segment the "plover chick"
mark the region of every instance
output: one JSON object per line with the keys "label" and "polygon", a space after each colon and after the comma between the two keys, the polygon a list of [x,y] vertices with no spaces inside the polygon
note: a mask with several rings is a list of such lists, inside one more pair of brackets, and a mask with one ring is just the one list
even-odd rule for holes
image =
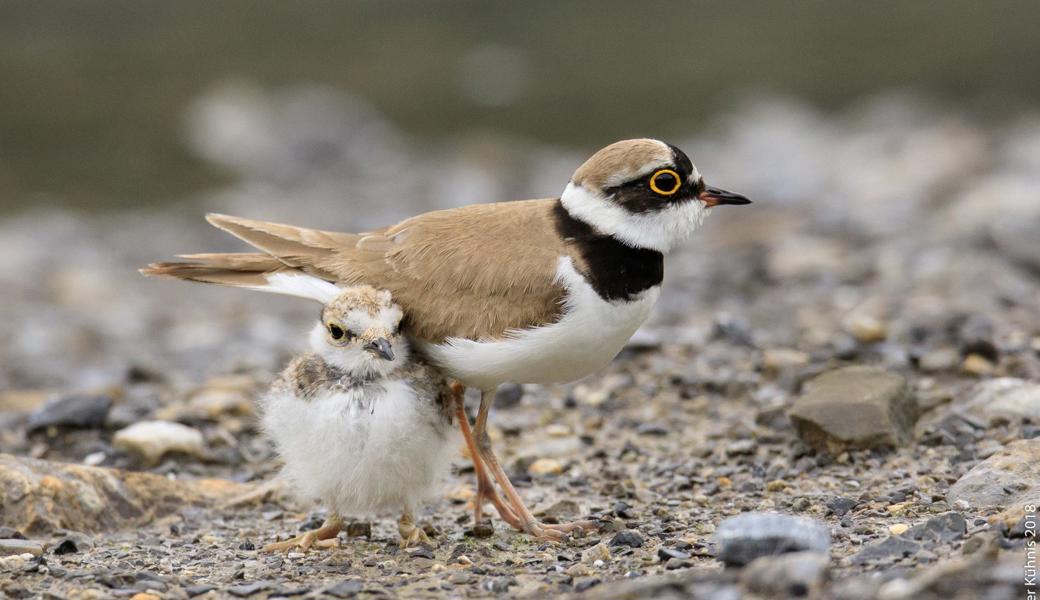
{"label": "plover chick", "polygon": [[262,400],[263,424],[285,462],[284,474],[299,497],[318,500],[330,513],[323,526],[286,541],[268,544],[263,551],[277,551],[336,545],[345,515],[399,514],[398,528],[402,547],[428,541],[423,530],[414,524],[413,510],[436,490],[450,467],[451,454],[462,444],[452,424],[456,409],[461,411],[461,395],[457,399],[441,374],[414,356],[399,328],[403,311],[393,303],[390,293],[365,286],[344,289],[311,277],[294,277],[288,280],[288,293],[323,301],[321,320],[310,333],[310,351],[294,358]]}

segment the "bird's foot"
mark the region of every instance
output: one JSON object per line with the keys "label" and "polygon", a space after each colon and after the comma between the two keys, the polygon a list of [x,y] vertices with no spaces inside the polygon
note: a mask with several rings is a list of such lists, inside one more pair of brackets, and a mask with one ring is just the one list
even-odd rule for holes
{"label": "bird's foot", "polygon": [[327,519],[320,528],[306,532],[291,539],[266,545],[261,548],[260,552],[287,552],[293,550],[298,550],[304,553],[313,548],[329,549],[339,547],[339,541],[337,537],[343,526],[342,520],[336,515]]}
{"label": "bird's foot", "polygon": [[517,528],[524,532],[541,541],[560,542],[568,535],[576,531],[593,531],[598,529],[598,525],[593,521],[586,520],[562,524],[558,524],[544,523],[532,518],[525,521]]}
{"label": "bird's foot", "polygon": [[403,514],[398,521],[399,543],[402,549],[413,547],[423,544],[430,544],[430,541],[423,528],[416,526],[411,515]]}

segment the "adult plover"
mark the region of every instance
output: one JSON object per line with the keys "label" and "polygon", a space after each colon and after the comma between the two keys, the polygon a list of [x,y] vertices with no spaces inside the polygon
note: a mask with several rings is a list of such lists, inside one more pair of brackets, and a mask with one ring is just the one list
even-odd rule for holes
{"label": "adult plover", "polygon": [[[559,198],[476,205],[421,214],[389,227],[359,234],[331,232],[213,214],[208,221],[254,246],[259,253],[187,255],[186,261],[152,264],[143,273],[269,291],[273,275],[301,272],[346,285],[366,283],[391,292],[404,311],[406,328],[419,350],[457,380],[483,391],[474,430],[479,445],[475,465],[479,476],[489,471],[502,487],[509,504],[501,516],[537,537],[557,538],[575,526],[540,524],[525,506],[492,451],[485,427],[495,390],[502,382],[547,383],[575,381],[607,365],[647,317],[657,298],[663,275],[663,254],[692,233],[714,205],[750,203],[744,196],[708,186],[688,157],[676,147],[650,138],[616,142],[598,151],[577,169]],[[500,506],[494,489],[478,480],[477,518],[484,498]]]}
{"label": "adult plover", "polygon": [[331,513],[321,528],[263,547],[266,552],[335,544],[343,523],[340,515],[378,514],[399,510],[398,529],[403,547],[427,540],[424,531],[414,525],[413,511],[419,502],[430,495],[449,470],[452,451],[457,450],[461,442],[452,425],[453,415],[462,411],[461,395],[455,396],[441,373],[410,354],[408,343],[398,328],[403,312],[392,302],[390,293],[362,285],[344,290],[316,277],[274,276],[274,288],[324,303],[320,321],[310,333],[310,351],[294,358],[262,400],[263,424],[285,462],[284,474],[299,496],[320,501]]}

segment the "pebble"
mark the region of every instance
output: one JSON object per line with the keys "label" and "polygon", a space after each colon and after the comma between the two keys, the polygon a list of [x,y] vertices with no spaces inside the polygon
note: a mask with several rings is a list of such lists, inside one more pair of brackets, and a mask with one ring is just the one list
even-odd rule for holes
{"label": "pebble", "polygon": [[640,548],[645,542],[644,538],[638,531],[627,529],[616,533],[611,539],[609,543],[609,547],[620,547],[625,546],[633,548]]}
{"label": "pebble", "polygon": [[107,416],[112,404],[112,397],[107,394],[75,394],[67,396],[55,398],[30,414],[27,429],[29,433],[49,427],[100,428],[104,426]]}
{"label": "pebble", "polygon": [[581,562],[587,564],[593,564],[597,561],[609,561],[611,558],[611,551],[605,542],[599,542],[599,543],[583,551],[581,555]]}
{"label": "pebble", "polygon": [[551,458],[538,458],[529,465],[527,470],[529,474],[536,476],[545,475],[557,475],[563,472],[563,464],[558,460]]}
{"label": "pebble", "polygon": [[35,556],[41,556],[43,552],[43,546],[39,543],[33,540],[17,539],[0,539],[0,556],[4,556],[28,554]]}
{"label": "pebble", "polygon": [[824,552],[792,552],[781,556],[768,556],[757,558],[745,567],[741,575],[741,582],[752,592],[767,597],[802,597],[817,594],[826,581],[830,564],[829,556]]}
{"label": "pebble", "polygon": [[177,452],[196,457],[205,457],[205,443],[201,432],[182,424],[166,421],[143,421],[116,432],[113,438],[113,447],[139,456],[146,464],[155,465],[167,454]]}
{"label": "pebble", "polygon": [[891,535],[900,535],[906,532],[910,528],[908,524],[903,523],[893,524],[894,525],[889,526],[889,531]]}
{"label": "pebble", "polygon": [[920,552],[922,548],[920,544],[903,536],[894,536],[867,546],[851,557],[852,563],[858,565],[887,560],[891,561],[914,555]]}
{"label": "pebble", "polygon": [[995,365],[989,360],[978,354],[971,354],[966,357],[961,365],[961,370],[966,373],[977,376],[988,376],[993,374],[995,370]]}
{"label": "pebble", "polygon": [[961,359],[959,351],[954,348],[947,347],[930,351],[922,355],[918,360],[918,368],[922,371],[931,373],[938,372],[942,372],[955,370],[960,363]]}
{"label": "pebble", "polygon": [[849,318],[847,325],[848,332],[860,343],[869,344],[884,341],[888,335],[888,329],[886,323],[882,320],[867,314],[856,314]]}
{"label": "pebble", "polygon": [[657,550],[657,555],[661,562],[666,562],[672,559],[676,559],[682,561],[688,560],[691,558],[691,554],[675,549],[664,546],[660,546]]}
{"label": "pebble", "polygon": [[973,468],[952,485],[947,493],[947,501],[959,506],[960,503],[975,508],[1007,508],[1014,503],[1032,499],[1040,498],[1040,470],[1035,466],[1040,465],[1040,439],[1014,441]]}
{"label": "pebble", "polygon": [[34,558],[32,554],[27,553],[23,554],[0,557],[0,573],[9,572],[16,572],[15,573],[23,571],[29,566],[31,560]]}
{"label": "pebble", "polygon": [[499,386],[495,394],[493,405],[496,408],[507,409],[517,407],[521,402],[524,394],[523,385],[510,383]]}
{"label": "pebble", "polygon": [[828,500],[825,504],[826,508],[833,514],[839,517],[842,517],[858,505],[859,501],[853,498],[837,496]]}
{"label": "pebble", "polygon": [[192,585],[185,588],[185,591],[189,597],[195,597],[200,595],[205,594],[218,588],[211,585],[205,584],[200,584],[196,585]]}
{"label": "pebble", "polygon": [[762,363],[765,370],[772,372],[776,372],[803,367],[810,365],[811,359],[809,354],[794,349],[784,348],[771,348],[763,351],[763,356]]}
{"label": "pebble", "polygon": [[238,597],[248,597],[268,589],[272,585],[267,582],[254,582],[230,587],[226,590],[230,595]]}
{"label": "pebble", "polygon": [[909,443],[918,414],[918,407],[905,378],[899,374],[869,367],[847,367],[826,372],[807,383],[805,393],[796,400],[788,415],[803,442],[815,449],[837,455],[846,449],[894,447]]}
{"label": "pebble", "polygon": [[718,546],[717,557],[728,566],[742,566],[759,557],[806,550],[827,553],[830,546],[830,534],[826,524],[816,520],[773,513],[751,512],[726,519],[721,523],[715,533],[715,539]]}

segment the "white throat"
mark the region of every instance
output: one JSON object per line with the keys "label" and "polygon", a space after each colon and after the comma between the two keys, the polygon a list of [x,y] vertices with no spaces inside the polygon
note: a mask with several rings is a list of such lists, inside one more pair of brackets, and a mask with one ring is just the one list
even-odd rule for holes
{"label": "white throat", "polygon": [[602,234],[610,235],[630,246],[655,250],[666,253],[676,244],[688,238],[701,224],[710,211],[702,202],[694,200],[668,207],[662,210],[642,213],[630,212],[598,193],[571,182],[567,185],[560,201],[571,216],[588,224]]}

